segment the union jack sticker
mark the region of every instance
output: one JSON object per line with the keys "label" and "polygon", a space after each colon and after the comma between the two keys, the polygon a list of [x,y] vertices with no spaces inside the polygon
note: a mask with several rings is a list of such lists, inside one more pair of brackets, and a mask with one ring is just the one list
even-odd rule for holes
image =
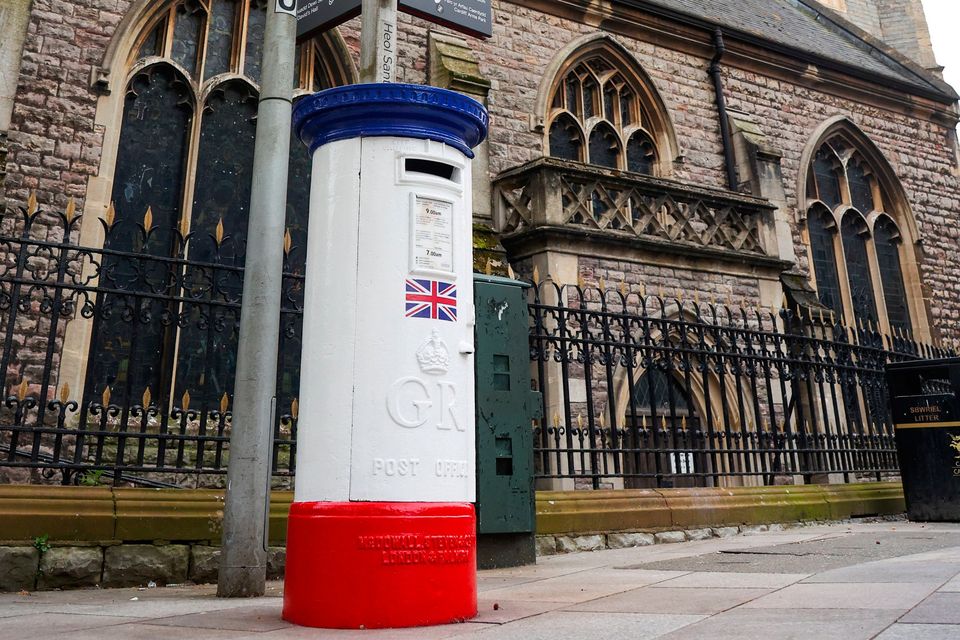
{"label": "union jack sticker", "polygon": [[457,318],[457,288],[455,283],[425,279],[406,279],[406,318],[420,318],[456,322]]}

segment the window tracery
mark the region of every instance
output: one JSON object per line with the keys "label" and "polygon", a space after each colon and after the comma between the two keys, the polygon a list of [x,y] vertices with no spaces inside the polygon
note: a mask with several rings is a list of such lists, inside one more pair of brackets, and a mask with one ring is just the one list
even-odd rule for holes
{"label": "window tracery", "polygon": [[807,223],[812,271],[821,303],[830,308],[841,318],[864,325],[871,325],[887,331],[912,332],[919,309],[911,309],[911,297],[908,293],[908,281],[918,282],[918,274],[903,271],[912,263],[907,257],[900,221],[909,213],[891,197],[893,185],[879,177],[876,158],[871,160],[862,143],[841,132],[828,137],[816,150],[811,159],[807,177],[806,194],[808,202]]}
{"label": "window tracery", "polygon": [[556,85],[547,119],[548,156],[646,174],[655,174],[661,154],[657,144],[654,121],[638,87],[644,82],[622,64],[617,64],[601,49],[581,56],[570,65]]}

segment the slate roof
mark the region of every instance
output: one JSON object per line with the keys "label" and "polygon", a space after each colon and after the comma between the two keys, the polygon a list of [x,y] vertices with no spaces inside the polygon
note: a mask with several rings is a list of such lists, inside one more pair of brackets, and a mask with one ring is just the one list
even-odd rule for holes
{"label": "slate roof", "polygon": [[949,100],[957,100],[957,94],[950,86],[918,67],[902,63],[894,56],[857,35],[857,29],[842,19],[836,21],[826,16],[818,16],[814,3],[807,3],[802,0],[641,0],[632,4],[664,9],[671,13],[683,14],[697,20],[721,27],[726,31],[741,33],[797,50],[884,78],[916,88],[927,94],[932,93]]}

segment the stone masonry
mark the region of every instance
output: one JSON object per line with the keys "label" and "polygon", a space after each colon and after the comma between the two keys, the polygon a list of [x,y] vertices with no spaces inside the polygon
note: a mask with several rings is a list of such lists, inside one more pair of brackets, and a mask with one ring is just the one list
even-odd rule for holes
{"label": "stone masonry", "polygon": [[[777,78],[734,59],[722,64],[726,95],[730,108],[750,116],[766,134],[769,144],[782,154],[783,185],[793,234],[796,269],[809,273],[798,200],[802,155],[817,127],[832,116],[846,116],[877,145],[902,182],[921,233],[932,318],[943,337],[960,340],[960,255],[955,249],[960,239],[960,185],[953,123],[920,116],[908,107],[879,106],[852,99],[840,87],[818,80],[816,68]],[[23,203],[33,190],[41,202],[63,207],[68,197],[75,197],[81,210],[89,179],[99,173],[104,130],[95,123],[99,96],[90,83],[124,14],[131,8],[131,0],[33,0],[9,132],[6,186],[8,204]],[[494,36],[486,41],[469,39],[491,88],[488,99],[490,112],[489,177],[544,155],[544,133],[536,127],[537,95],[551,62],[568,42],[598,30],[598,18],[575,20],[544,13],[526,3],[494,0]],[[618,32],[610,35],[633,55],[665,102],[683,155],[670,177],[691,184],[723,188],[726,182],[718,117],[707,69],[712,51],[699,45],[681,49],[664,39],[640,39]],[[846,14],[868,32],[910,35],[910,26],[892,22],[898,6],[905,19],[919,20],[914,2],[845,0]],[[401,15],[399,81],[426,83],[428,33],[437,28],[418,18]],[[671,290],[699,277],[700,271],[670,275],[647,273],[642,265],[599,265],[583,259],[581,275],[593,272],[611,282],[649,276]],[[726,288],[748,302],[758,284],[746,276],[740,281],[704,286],[723,296]],[[357,19],[339,28],[348,48],[356,59],[358,48]],[[919,27],[912,29],[925,47]],[[110,92],[124,91],[123,86],[111,86]]]}

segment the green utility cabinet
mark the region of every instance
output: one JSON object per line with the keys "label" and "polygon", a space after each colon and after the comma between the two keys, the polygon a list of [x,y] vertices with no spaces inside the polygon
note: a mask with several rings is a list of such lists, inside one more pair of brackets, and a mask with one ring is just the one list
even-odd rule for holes
{"label": "green utility cabinet", "polygon": [[540,394],[531,391],[526,284],[512,279],[475,275],[476,347],[477,508],[478,518],[478,566],[485,569],[535,563],[535,518],[532,421],[540,414]]}

